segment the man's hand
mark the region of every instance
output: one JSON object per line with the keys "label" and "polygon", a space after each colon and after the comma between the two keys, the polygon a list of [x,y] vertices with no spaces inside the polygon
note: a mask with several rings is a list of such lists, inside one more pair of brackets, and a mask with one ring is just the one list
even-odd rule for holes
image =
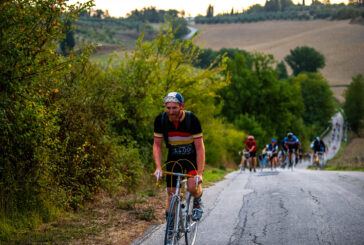
{"label": "man's hand", "polygon": [[[198,184],[201,184],[203,182],[203,178],[202,174],[198,174],[199,178],[198,180]],[[195,178],[196,180],[196,177]]]}
{"label": "man's hand", "polygon": [[163,171],[160,169],[156,169],[154,175],[156,178],[158,182],[162,177],[163,175]]}

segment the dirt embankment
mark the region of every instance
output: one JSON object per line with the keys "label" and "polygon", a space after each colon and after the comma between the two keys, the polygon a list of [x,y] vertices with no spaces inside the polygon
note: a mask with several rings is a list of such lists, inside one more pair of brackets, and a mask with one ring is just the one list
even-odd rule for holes
{"label": "dirt embankment", "polygon": [[335,167],[335,166],[343,168],[348,167],[346,168],[351,168],[355,167],[360,168],[364,168],[364,138],[353,138],[347,145],[344,150],[338,158],[331,161],[329,163],[330,166]]}
{"label": "dirt embankment", "polygon": [[[316,20],[314,21],[275,21],[241,24],[193,25],[200,30],[200,37],[197,43],[200,44],[204,43],[203,48],[210,48],[216,50],[223,48],[237,48],[249,51],[257,51],[269,54],[273,54],[278,61],[283,60],[285,56],[289,54],[290,49],[294,49],[298,46],[309,46],[314,48],[323,54],[326,59],[326,65],[322,72],[331,85],[335,85],[350,84],[352,77],[360,74],[364,74],[364,25],[351,24],[347,21],[338,21]],[[343,101],[342,93],[345,89],[341,87],[333,87],[332,89],[336,97],[341,101]]]}

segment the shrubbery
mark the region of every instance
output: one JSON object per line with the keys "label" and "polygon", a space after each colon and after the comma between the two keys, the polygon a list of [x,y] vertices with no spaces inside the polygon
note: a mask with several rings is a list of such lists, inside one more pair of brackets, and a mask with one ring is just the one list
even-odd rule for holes
{"label": "shrubbery", "polygon": [[364,79],[362,75],[358,75],[355,77],[353,77],[352,82],[346,90],[345,93],[345,100],[344,109],[350,126],[353,131],[359,135],[360,135],[360,129],[364,128],[364,101],[363,97],[364,91]]}
{"label": "shrubbery", "polygon": [[[214,104],[216,90],[226,85],[226,80],[220,73],[224,67],[223,64],[207,70],[199,70],[190,65],[198,54],[198,50],[191,42],[175,41],[171,25],[168,30],[161,30],[159,37],[152,42],[145,42],[140,38],[134,51],[124,57],[117,68],[102,70],[96,65],[90,63],[88,57],[93,50],[88,48],[71,53],[66,57],[55,52],[57,43],[64,39],[64,23],[76,21],[78,12],[91,5],[67,6],[62,0],[50,7],[48,2],[40,1],[33,3],[21,2],[2,2],[1,27],[2,31],[0,68],[1,82],[0,127],[1,131],[0,186],[0,239],[9,241],[12,234],[31,228],[42,222],[54,219],[60,209],[81,208],[86,200],[91,200],[100,187],[135,191],[141,179],[141,174],[149,173],[154,166],[152,159],[153,123],[154,117],[163,110],[162,98],[168,91],[178,90],[186,97],[186,108],[196,113],[202,122],[203,128],[209,135],[218,134],[212,127],[216,125],[223,133],[225,129],[224,124],[212,116],[219,110]],[[221,158],[230,159],[233,153],[222,149],[218,159],[213,152],[207,152],[207,160],[217,165]],[[235,139],[227,138],[223,143],[236,146]],[[207,136],[206,145],[217,143],[209,141]]]}

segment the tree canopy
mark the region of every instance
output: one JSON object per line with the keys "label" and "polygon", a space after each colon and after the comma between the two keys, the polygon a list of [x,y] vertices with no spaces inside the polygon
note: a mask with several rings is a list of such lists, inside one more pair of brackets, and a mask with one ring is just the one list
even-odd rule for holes
{"label": "tree canopy", "polygon": [[317,72],[319,69],[324,68],[325,64],[325,57],[320,53],[313,48],[305,46],[300,46],[302,47],[296,47],[295,49],[291,50],[290,49],[290,54],[285,57],[285,60],[289,66],[290,66],[293,71],[293,73],[295,76],[303,72]]}
{"label": "tree canopy", "polygon": [[344,110],[346,114],[349,123],[352,130],[358,134],[360,133],[360,129],[364,126],[363,120],[364,121],[364,79],[362,75],[359,75],[353,78],[352,82],[346,90],[345,93],[345,97]]}

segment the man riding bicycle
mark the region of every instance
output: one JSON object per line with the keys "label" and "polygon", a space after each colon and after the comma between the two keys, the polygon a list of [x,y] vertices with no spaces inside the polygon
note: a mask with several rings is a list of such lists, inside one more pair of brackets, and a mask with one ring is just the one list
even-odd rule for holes
{"label": "man riding bicycle", "polygon": [[[248,139],[245,144],[245,150],[249,152],[249,167],[250,173],[252,170],[252,165],[254,168],[254,172],[256,172],[257,158],[257,150],[256,141],[254,140],[254,136],[249,136]],[[254,165],[253,163],[254,161]]]}
{"label": "man riding bicycle", "polygon": [[314,152],[313,159],[319,158],[318,157],[319,155],[323,156],[321,155],[326,152],[326,146],[324,142],[319,138],[321,137],[316,137],[316,139],[312,142],[311,147]]}
{"label": "man riding bicycle", "polygon": [[289,162],[289,167],[292,167],[292,153],[294,152],[296,157],[295,160],[295,165],[297,164],[298,160],[299,151],[300,143],[298,138],[290,132],[291,133],[288,133],[284,140],[284,144],[287,150],[288,150]]}
{"label": "man riding bicycle", "polygon": [[[187,179],[188,190],[194,199],[192,220],[199,220],[203,212],[201,205],[202,188],[201,184],[203,180],[202,174],[204,169],[205,161],[205,151],[200,122],[196,116],[192,113],[184,110],[184,100],[181,94],[174,92],[167,94],[164,99],[165,112],[157,116],[154,123],[154,134],[153,155],[156,167],[154,175],[158,178],[162,176],[162,143],[164,139],[168,149],[168,155],[166,165],[166,171],[173,172],[181,172],[185,171],[189,174],[198,175],[199,184],[196,189],[196,177]],[[168,208],[170,205],[171,198],[175,192],[177,176],[171,176],[167,178],[167,188],[168,200],[166,208],[166,217],[168,217]]]}
{"label": "man riding bicycle", "polygon": [[271,169],[275,169],[277,168],[278,156],[278,146],[275,139],[272,139],[270,145],[269,143],[266,147],[266,150],[270,153],[269,156],[271,164]]}

